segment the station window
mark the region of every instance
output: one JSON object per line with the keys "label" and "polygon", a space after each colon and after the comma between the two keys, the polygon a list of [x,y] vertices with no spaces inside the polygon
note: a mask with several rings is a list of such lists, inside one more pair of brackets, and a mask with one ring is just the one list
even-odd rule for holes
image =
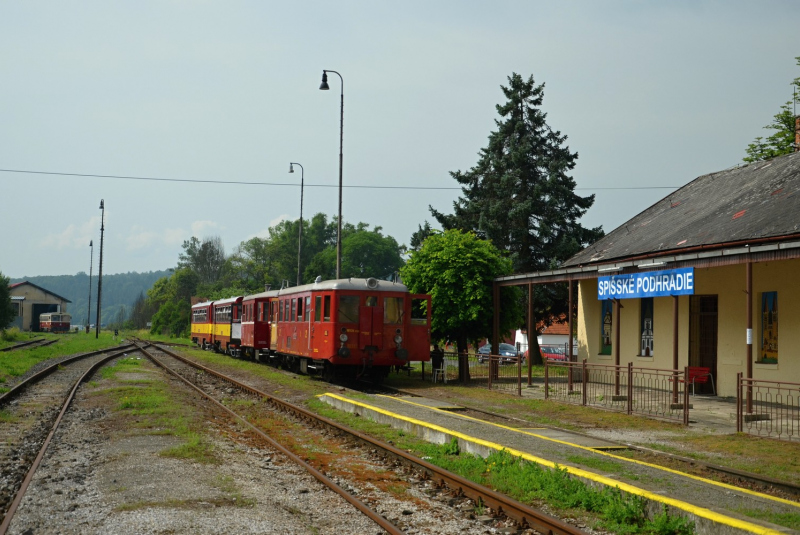
{"label": "station window", "polygon": [[315,298],[314,317],[314,321],[316,322],[320,322],[322,310],[322,296],[316,296]]}
{"label": "station window", "polygon": [[599,354],[606,355],[611,355],[612,345],[613,311],[613,300],[602,300],[601,305],[600,330],[600,350]]}
{"label": "station window", "polygon": [[761,333],[759,346],[760,348],[756,362],[763,364],[777,364],[778,360],[778,292],[775,291],[771,292],[762,292],[761,321]]}
{"label": "station window", "polygon": [[399,297],[388,297],[384,299],[384,324],[401,324],[404,311],[403,307],[404,305],[403,298]]}
{"label": "station window", "polygon": [[641,308],[640,319],[640,356],[652,356],[654,348],[653,342],[654,342],[653,320],[654,316],[653,311],[654,309],[653,298],[642,298],[640,301]]}
{"label": "station window", "polygon": [[340,296],[338,302],[337,319],[339,323],[358,323],[358,318],[359,296]]}

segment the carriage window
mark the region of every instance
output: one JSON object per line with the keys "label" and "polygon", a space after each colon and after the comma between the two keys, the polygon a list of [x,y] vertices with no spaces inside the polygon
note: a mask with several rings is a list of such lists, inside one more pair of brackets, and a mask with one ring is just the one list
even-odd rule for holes
{"label": "carriage window", "polygon": [[426,325],[428,320],[427,319],[427,309],[428,303],[427,299],[412,299],[411,316],[411,323],[414,325]]}
{"label": "carriage window", "polygon": [[331,296],[327,294],[324,298],[324,308],[323,321],[331,321]]}
{"label": "carriage window", "polygon": [[284,301],[279,301],[279,321],[284,321],[284,312],[285,306]]}
{"label": "carriage window", "polygon": [[398,298],[388,297],[384,299],[384,324],[398,324],[402,323],[403,313],[403,298]]}
{"label": "carriage window", "polygon": [[316,296],[315,299],[315,303],[314,320],[315,322],[319,322],[321,318],[322,306],[322,296]]}
{"label": "carriage window", "polygon": [[366,299],[366,306],[370,307],[374,307],[377,306],[377,297],[375,296],[367,296]]}
{"label": "carriage window", "polygon": [[296,319],[297,307],[297,300],[295,299],[291,299],[291,307],[290,312],[289,321],[295,321]]}
{"label": "carriage window", "polygon": [[309,296],[305,297],[305,322],[309,322],[311,318],[311,298],[312,297]]}
{"label": "carriage window", "polygon": [[337,318],[340,323],[358,323],[358,318],[359,296],[339,296],[338,313]]}
{"label": "carriage window", "polygon": [[296,299],[297,305],[297,310],[296,321],[302,321],[303,317],[303,300],[302,298],[298,298]]}
{"label": "carriage window", "polygon": [[272,308],[272,313],[273,319],[276,323],[278,320],[278,301],[273,301],[271,304]]}

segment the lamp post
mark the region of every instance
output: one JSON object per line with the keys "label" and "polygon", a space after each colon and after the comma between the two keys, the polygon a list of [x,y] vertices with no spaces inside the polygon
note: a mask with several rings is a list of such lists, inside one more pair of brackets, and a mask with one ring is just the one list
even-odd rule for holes
{"label": "lamp post", "polygon": [[89,292],[87,314],[87,316],[85,332],[87,335],[89,331],[90,320],[91,316],[91,282],[92,278],[93,256],[93,242],[94,241],[90,240],[90,264],[89,287]]}
{"label": "lamp post", "polygon": [[331,72],[340,76],[341,86],[340,138],[339,169],[339,197],[338,210],[337,233],[337,249],[336,272],[336,279],[341,278],[341,239],[342,217],[342,180],[343,158],[343,83],[343,79],[338,72],[331,70],[323,70],[322,81],[319,90],[329,90],[327,79],[327,73]]}
{"label": "lamp post", "polygon": [[103,252],[104,221],[104,200],[101,199],[100,207],[101,211],[101,234],[100,257],[99,263],[98,284],[97,309],[96,330],[96,338],[99,338],[99,334],[101,318],[101,300],[102,278]]}
{"label": "lamp post", "polygon": [[299,286],[301,282],[301,259],[302,241],[303,219],[303,198],[304,176],[304,169],[302,165],[298,163],[290,162],[290,168],[289,173],[294,173],[293,169],[293,165],[298,165],[301,169],[301,188],[300,211],[299,237],[298,240],[298,257],[297,280],[297,285]]}

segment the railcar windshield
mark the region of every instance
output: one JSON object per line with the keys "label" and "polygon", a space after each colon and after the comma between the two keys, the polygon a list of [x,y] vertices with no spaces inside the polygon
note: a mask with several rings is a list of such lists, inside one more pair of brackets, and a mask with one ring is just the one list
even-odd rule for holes
{"label": "railcar windshield", "polygon": [[338,310],[337,319],[339,323],[358,323],[358,316],[359,296],[340,296],[338,302]]}
{"label": "railcar windshield", "polygon": [[428,320],[427,319],[427,305],[428,301],[424,299],[412,299],[411,316],[411,323],[414,325],[426,325]]}
{"label": "railcar windshield", "polygon": [[404,308],[403,298],[399,297],[386,297],[384,300],[384,324],[401,324],[403,318]]}

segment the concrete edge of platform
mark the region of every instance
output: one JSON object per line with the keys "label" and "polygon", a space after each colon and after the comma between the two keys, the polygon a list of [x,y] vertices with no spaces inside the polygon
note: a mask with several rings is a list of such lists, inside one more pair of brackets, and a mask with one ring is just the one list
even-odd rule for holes
{"label": "concrete edge of platform", "polygon": [[322,401],[339,410],[371,419],[371,420],[405,431],[434,444],[445,444],[456,439],[461,450],[484,458],[495,452],[505,449],[510,454],[549,468],[560,467],[590,486],[616,488],[625,493],[645,499],[648,513],[652,515],[660,514],[666,507],[670,514],[684,516],[695,522],[696,533],[700,535],[727,534],[746,534],[775,535],[795,532],[790,529],[777,526],[767,526],[730,516],[727,511],[721,512],[697,506],[624,483],[605,476],[574,467],[562,465],[516,450],[478,438],[399,414],[333,393],[327,393],[316,396]]}

